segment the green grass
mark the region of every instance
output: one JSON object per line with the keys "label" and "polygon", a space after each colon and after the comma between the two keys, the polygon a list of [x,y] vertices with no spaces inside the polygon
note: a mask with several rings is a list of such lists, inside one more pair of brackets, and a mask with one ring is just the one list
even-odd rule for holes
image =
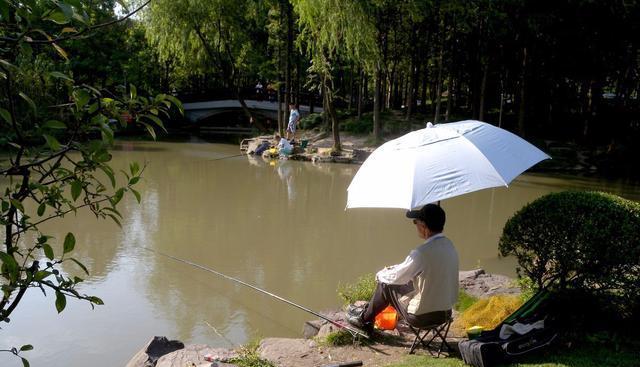
{"label": "green grass", "polygon": [[242,347],[241,347],[239,352],[239,357],[233,358],[228,362],[241,367],[275,367],[272,363],[260,358],[257,349],[259,345],[259,340],[257,339]]}
{"label": "green grass", "polygon": [[376,286],[375,275],[373,274],[365,274],[357,279],[354,283],[339,284],[337,290],[339,295],[346,305],[354,303],[359,300],[366,301],[370,300],[374,292]]}
{"label": "green grass", "polygon": [[454,309],[460,312],[463,312],[476,302],[479,299],[469,294],[462,289],[459,290],[458,302],[454,305]]}
{"label": "green grass", "polygon": [[[603,367],[607,366],[624,367],[633,367],[638,366],[638,362],[639,356],[637,351],[625,350],[617,351],[600,346],[584,346],[570,350],[550,350],[522,360],[516,363],[501,366],[520,367]],[[429,356],[407,356],[403,361],[385,366],[388,367],[462,367],[467,366],[461,359],[453,357],[451,358],[436,358]]]}

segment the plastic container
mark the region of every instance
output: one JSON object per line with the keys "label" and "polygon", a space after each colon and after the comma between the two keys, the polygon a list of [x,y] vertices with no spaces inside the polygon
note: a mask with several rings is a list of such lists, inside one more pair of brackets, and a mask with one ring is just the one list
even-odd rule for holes
{"label": "plastic container", "polygon": [[374,323],[375,327],[381,330],[392,330],[396,328],[398,318],[397,311],[390,305],[383,310],[378,314],[376,315]]}
{"label": "plastic container", "polygon": [[480,336],[483,330],[483,327],[481,326],[473,326],[467,329],[467,335],[469,339],[475,339]]}

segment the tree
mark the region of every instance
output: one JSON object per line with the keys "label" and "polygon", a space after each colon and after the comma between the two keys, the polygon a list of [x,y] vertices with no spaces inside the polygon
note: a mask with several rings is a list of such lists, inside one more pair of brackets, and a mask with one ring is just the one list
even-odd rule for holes
{"label": "tree", "polygon": [[[76,81],[73,75],[60,71],[70,56],[63,46],[65,42],[88,36],[99,36],[100,29],[120,21],[113,19],[103,23],[91,25],[88,14],[92,9],[92,1],[46,2],[0,0],[0,7],[0,114],[1,148],[8,151],[9,161],[0,161],[0,174],[9,180],[0,199],[0,223],[4,228],[4,240],[0,252],[0,281],[2,292],[0,300],[0,322],[8,322],[29,289],[37,289],[55,294],[55,306],[59,313],[64,310],[69,297],[87,301],[92,307],[103,303],[99,297],[79,293],[75,287],[84,279],[70,276],[59,269],[62,263],[73,262],[88,274],[87,268],[71,256],[76,244],[74,233],[67,233],[64,239],[55,239],[39,230],[39,224],[87,209],[98,218],[110,218],[119,224],[121,217],[117,207],[124,194],[131,193],[140,202],[140,195],[134,188],[144,170],[138,163],[131,163],[128,171],[119,177],[109,165],[111,157],[108,151],[114,140],[114,131],[132,124],[144,126],[153,137],[157,128],[165,129],[160,116],[167,116],[170,106],[181,107],[180,102],[171,96],[161,94],[153,98],[140,97],[132,84],[128,90],[109,91]],[[21,357],[26,367],[29,362],[19,354],[32,349],[30,345],[5,350]],[[31,83],[34,71],[40,72],[40,84]],[[129,111],[130,122],[123,115],[124,111]],[[60,245],[61,251],[54,251],[56,242]]]}
{"label": "tree", "polygon": [[320,0],[293,0],[294,9],[298,15],[301,28],[300,35],[301,40],[307,45],[306,51],[311,55],[312,63],[310,71],[316,73],[319,77],[327,114],[331,124],[335,151],[341,150],[339,131],[339,124],[334,104],[336,92],[333,73],[340,57],[348,59],[368,58],[373,42],[373,26],[369,21],[361,2],[356,1]]}
{"label": "tree", "polygon": [[265,54],[259,51],[267,44],[260,41],[269,37],[266,29],[267,19],[267,4],[263,2],[227,0],[218,0],[210,1],[200,0],[186,1],[158,0],[152,2],[144,17],[148,38],[156,44],[162,61],[175,57],[184,68],[204,73],[212,73],[221,83],[224,88],[231,90],[241,105],[246,116],[256,122],[259,128],[264,129],[246,105],[241,89],[243,80],[252,73],[255,60],[262,60]]}

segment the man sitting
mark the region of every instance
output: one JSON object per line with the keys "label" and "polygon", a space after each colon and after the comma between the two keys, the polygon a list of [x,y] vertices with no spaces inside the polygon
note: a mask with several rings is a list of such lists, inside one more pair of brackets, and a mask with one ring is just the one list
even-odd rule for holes
{"label": "man sitting", "polygon": [[419,237],[425,240],[423,244],[412,250],[403,263],[384,268],[376,274],[377,285],[373,297],[365,307],[349,307],[347,318],[349,322],[369,332],[373,331],[373,322],[377,314],[391,304],[410,325],[436,325],[446,322],[451,314],[451,310],[458,298],[458,254],[451,241],[442,234],[445,221],[445,212],[440,206],[429,204],[419,210],[407,211],[406,216],[413,219]]}

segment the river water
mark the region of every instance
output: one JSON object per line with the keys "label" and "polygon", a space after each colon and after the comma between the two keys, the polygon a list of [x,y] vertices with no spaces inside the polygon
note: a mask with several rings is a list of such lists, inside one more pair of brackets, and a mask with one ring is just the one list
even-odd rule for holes
{"label": "river water", "polygon": [[[251,283],[315,310],[326,310],[341,305],[336,290],[339,283],[349,282],[366,273],[372,273],[386,265],[401,262],[409,251],[420,243],[414,227],[401,210],[385,209],[345,209],[347,185],[359,167],[354,165],[301,163],[292,161],[265,162],[261,159],[238,157],[216,160],[238,154],[238,146],[206,143],[120,142],[114,152],[113,166],[124,169],[132,160],[147,164],[139,189],[142,194],[142,204],[138,204],[133,196],[124,198],[120,208],[124,218],[121,229],[110,221],[99,221],[85,211],[41,226],[42,231],[63,240],[66,231],[73,231],[78,239],[73,255],[87,265],[92,275],[79,287],[82,292],[101,297],[106,304],[93,310],[87,303],[69,300],[66,309],[58,316],[52,296],[46,297],[37,289],[28,292],[11,319],[0,331],[0,349],[31,343],[35,349],[24,354],[34,366],[123,366],[153,335],[162,335],[188,343],[204,343],[216,346],[230,346],[247,342],[262,336],[296,337],[300,335],[303,322],[314,317],[297,309],[232,282],[147,251],[145,247],[190,260]],[[634,200],[640,200],[640,186],[622,182],[569,177],[552,177],[531,174],[519,177],[510,187],[482,191],[444,201],[442,205],[448,214],[445,232],[454,242],[460,255],[461,269],[483,268],[490,272],[515,276],[515,260],[498,258],[497,242],[505,221],[525,204],[547,193],[571,188],[609,191]],[[0,366],[21,366],[20,360],[0,352]],[[70,263],[63,270],[75,274],[80,270]]]}

